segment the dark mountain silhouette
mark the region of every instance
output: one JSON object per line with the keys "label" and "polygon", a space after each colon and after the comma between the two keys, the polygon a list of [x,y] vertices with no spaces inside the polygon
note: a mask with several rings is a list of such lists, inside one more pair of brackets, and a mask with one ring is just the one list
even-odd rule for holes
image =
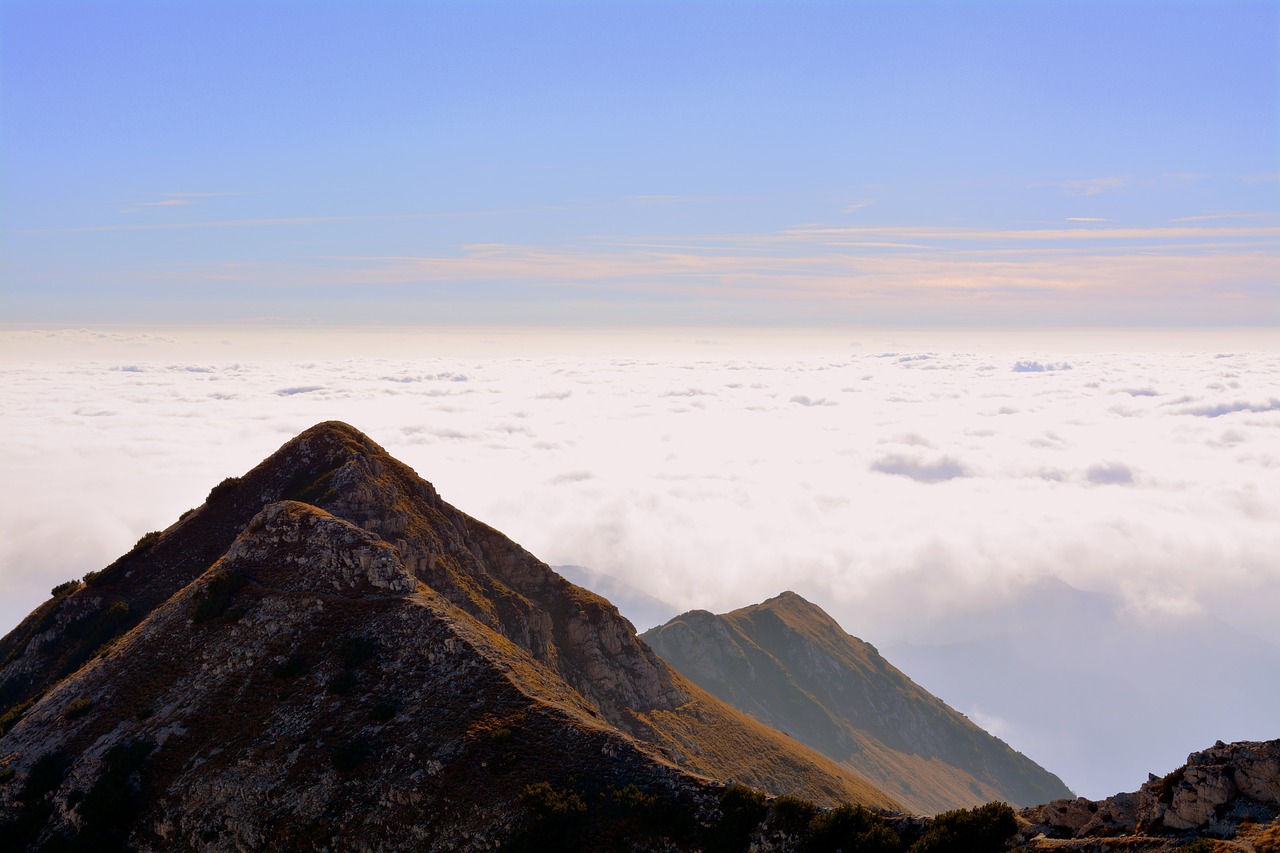
{"label": "dark mountain silhouette", "polygon": [[885,660],[874,647],[846,633],[827,613],[791,591],[764,602],[718,616],[705,611],[691,611],[641,636],[677,670],[715,696],[820,751],[877,785],[912,810],[929,814],[1000,799],[1015,805],[1029,805],[1072,795],[1058,778],[989,734],[921,688]]}
{"label": "dark mountain silhouette", "polygon": [[889,808],[896,802],[856,774],[719,701],[666,666],[608,601],[565,580],[502,534],[441,501],[434,488],[353,427],[330,421],[302,433],[244,476],[219,483],[201,505],[85,581],[64,584],[0,643],[0,849],[384,849],[477,848],[528,843],[582,812],[609,814],[611,830],[679,844],[691,825],[716,826],[724,790],[710,781],[733,779],[773,793],[793,793],[827,805],[848,801]]}

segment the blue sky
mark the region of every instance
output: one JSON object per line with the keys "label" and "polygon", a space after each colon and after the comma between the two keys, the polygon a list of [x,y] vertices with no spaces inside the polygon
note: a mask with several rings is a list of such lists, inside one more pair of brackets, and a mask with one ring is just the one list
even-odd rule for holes
{"label": "blue sky", "polygon": [[9,323],[188,322],[258,319],[436,323],[832,323],[922,325],[1266,324],[1276,321],[1280,254],[1280,4],[1273,2],[419,3],[397,2],[9,2],[0,7],[1,320]]}

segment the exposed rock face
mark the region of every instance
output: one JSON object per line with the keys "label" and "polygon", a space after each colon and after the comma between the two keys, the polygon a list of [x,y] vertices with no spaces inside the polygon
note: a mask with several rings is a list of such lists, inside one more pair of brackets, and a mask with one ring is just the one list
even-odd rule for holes
{"label": "exposed rock face", "polygon": [[674,672],[645,645],[606,600],[568,583],[513,542],[443,502],[431,486],[349,425],[326,422],[300,435],[243,477],[217,486],[206,503],[84,583],[64,588],[0,642],[0,832],[11,850],[65,837],[88,849],[316,849],[483,849],[507,843],[530,826],[525,788],[542,782],[603,792],[632,785],[679,813],[712,814],[717,800],[705,777],[736,780],[829,803],[846,800],[893,807],[892,799],[824,757],[724,705]]}
{"label": "exposed rock face", "polygon": [[847,634],[826,612],[791,591],[759,604],[719,616],[694,610],[644,634],[642,638],[683,675],[723,700],[820,751],[873,782],[913,810],[929,814],[1000,799],[1021,806],[1071,794],[1059,779],[914,684],[868,644]]}
{"label": "exposed rock face", "polygon": [[[1176,849],[1190,837],[1238,839],[1242,842],[1270,829],[1280,811],[1280,740],[1261,742],[1219,743],[1209,749],[1191,754],[1184,766],[1162,778],[1153,776],[1135,793],[1122,793],[1095,803],[1084,798],[1059,800],[1021,810],[1021,843],[1028,849],[1096,850],[1123,837],[1134,847],[1144,838],[1150,850]],[[1272,834],[1280,842],[1280,831]]]}

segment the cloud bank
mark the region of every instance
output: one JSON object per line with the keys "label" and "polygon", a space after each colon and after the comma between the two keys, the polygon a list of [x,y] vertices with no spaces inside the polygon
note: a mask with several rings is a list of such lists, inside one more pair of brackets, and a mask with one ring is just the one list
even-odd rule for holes
{"label": "cloud bank", "polygon": [[[1136,620],[1210,616],[1261,642],[1280,645],[1280,564],[1280,356],[1273,350],[1241,351],[1216,359],[1218,348],[1137,352],[1020,349],[996,354],[962,346],[874,349],[851,340],[835,345],[753,338],[745,348],[699,339],[672,350],[607,345],[588,352],[501,341],[461,352],[426,334],[392,355],[331,338],[328,358],[282,350],[259,356],[232,345],[183,351],[180,333],[94,338],[58,332],[52,350],[7,333],[0,399],[5,441],[0,499],[0,630],[8,630],[62,581],[103,567],[149,530],[165,528],[224,477],[243,473],[296,433],[323,419],[346,419],[431,480],[446,500],[503,531],[549,563],[587,566],[678,607],[725,611],[793,588],[833,613],[850,632],[879,645],[962,642],[980,633],[986,607],[1015,600],[1029,579],[1050,578],[1112,597]],[[1010,370],[1018,363],[1071,364],[1072,370]]]}

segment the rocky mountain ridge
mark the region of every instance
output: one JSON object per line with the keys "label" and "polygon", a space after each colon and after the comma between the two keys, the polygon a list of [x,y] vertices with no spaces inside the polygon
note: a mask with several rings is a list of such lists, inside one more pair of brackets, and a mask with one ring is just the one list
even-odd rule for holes
{"label": "rocky mountain ridge", "polygon": [[915,812],[929,814],[999,800],[1022,806],[1071,795],[1059,779],[920,688],[879,654],[874,647],[848,634],[827,613],[792,591],[766,601],[718,616],[705,611],[691,611],[645,633],[641,637],[680,672],[722,700],[809,745],[876,784]]}
{"label": "rocky mountain ridge", "polygon": [[[9,849],[256,849],[289,847],[358,849],[479,848],[516,845],[558,809],[597,803],[628,827],[628,808],[663,809],[715,823],[724,778],[829,804],[849,801],[894,808],[894,800],[830,760],[725,705],[669,669],[607,601],[566,581],[503,535],[443,502],[432,487],[357,430],[332,421],[305,431],[243,477],[224,480],[202,505],[84,582],[65,584],[0,644],[0,827]],[[677,830],[649,827],[649,838]]]}

